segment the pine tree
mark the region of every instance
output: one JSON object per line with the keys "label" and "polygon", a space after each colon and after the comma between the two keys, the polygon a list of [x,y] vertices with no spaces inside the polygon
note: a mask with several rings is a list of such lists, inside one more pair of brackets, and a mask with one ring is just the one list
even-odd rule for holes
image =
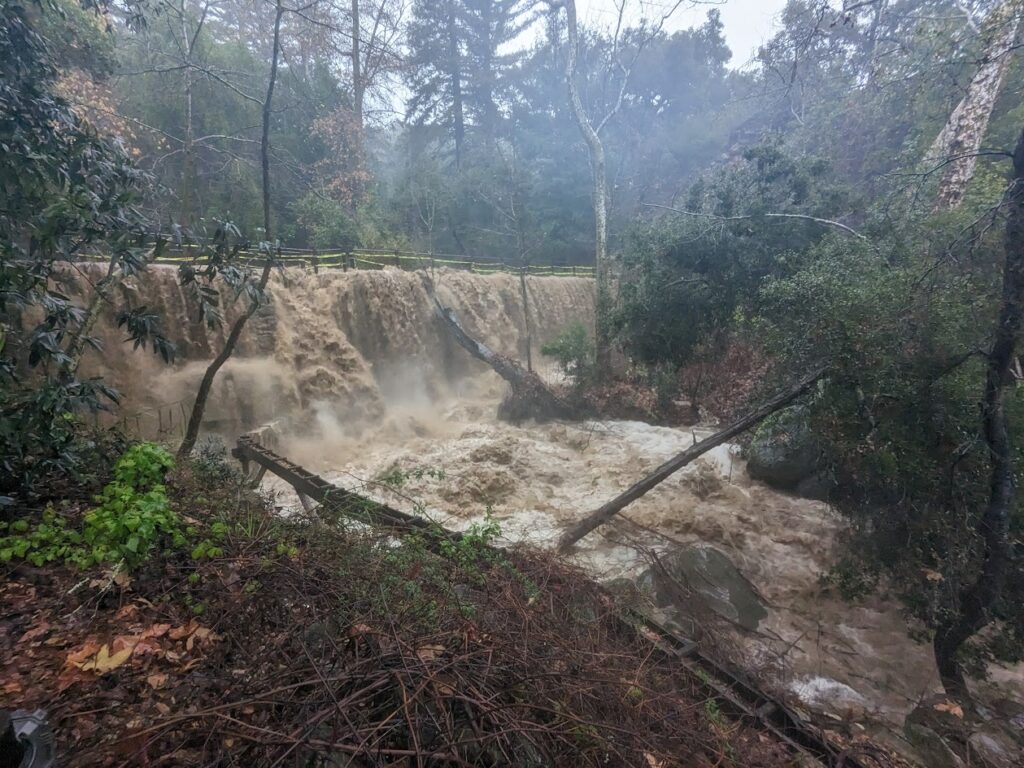
{"label": "pine tree", "polygon": [[453,140],[456,166],[460,165],[464,156],[467,133],[479,134],[489,144],[499,132],[501,102],[508,97],[522,52],[510,45],[538,18],[533,0],[418,0],[413,7],[413,17],[408,30],[408,42],[410,50],[408,83],[413,93],[407,109],[408,118],[416,124],[442,126]]}

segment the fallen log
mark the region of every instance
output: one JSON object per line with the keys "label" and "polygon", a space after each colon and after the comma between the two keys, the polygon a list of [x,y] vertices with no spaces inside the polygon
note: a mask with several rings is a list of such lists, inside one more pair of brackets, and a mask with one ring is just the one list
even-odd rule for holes
{"label": "fallen log", "polygon": [[677,471],[701,455],[754,426],[776,411],[780,410],[805,393],[819,380],[823,377],[827,369],[822,367],[805,377],[789,389],[764,404],[754,411],[705,439],[698,442],[660,466],[653,472],[610,501],[588,515],[564,534],[559,541],[559,550],[564,552],[589,533],[610,520],[628,505],[641,497]]}
{"label": "fallen log", "polygon": [[444,307],[434,295],[434,301],[437,312],[455,341],[475,358],[486,363],[511,385],[512,391],[499,408],[499,417],[513,423],[519,423],[531,418],[541,421],[562,418],[574,418],[577,410],[548,387],[535,372],[528,370],[510,357],[497,353],[482,342],[474,338],[462,327],[452,309]]}

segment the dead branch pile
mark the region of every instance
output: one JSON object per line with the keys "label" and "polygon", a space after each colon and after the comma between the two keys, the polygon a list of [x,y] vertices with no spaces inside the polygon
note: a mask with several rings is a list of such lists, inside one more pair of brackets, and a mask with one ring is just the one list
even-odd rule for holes
{"label": "dead branch pile", "polygon": [[195,560],[187,553],[164,553],[126,580],[87,574],[85,587],[80,572],[20,567],[0,586],[3,706],[48,709],[66,766],[206,765],[229,766],[709,766],[713,765],[778,766],[791,764],[793,755],[759,731],[723,719],[696,682],[621,625],[607,596],[579,574],[545,556],[525,552],[499,557],[471,536],[437,553],[417,539],[401,540],[309,522],[282,522],[270,506],[224,481],[202,482],[183,471],[171,487],[175,506],[204,527],[215,519],[228,527],[216,556]]}

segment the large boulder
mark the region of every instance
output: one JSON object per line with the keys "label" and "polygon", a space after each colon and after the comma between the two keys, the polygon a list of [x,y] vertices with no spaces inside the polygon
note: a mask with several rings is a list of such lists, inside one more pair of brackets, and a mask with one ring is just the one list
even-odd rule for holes
{"label": "large boulder", "polygon": [[764,602],[754,586],[744,577],[726,554],[708,545],[683,546],[659,557],[659,563],[644,571],[637,579],[638,588],[648,595],[656,608],[661,609],[663,616],[684,631],[689,627],[691,635],[702,614],[709,611],[752,632],[767,614]]}
{"label": "large boulder", "polygon": [[795,492],[810,498],[826,498],[832,486],[822,466],[821,451],[808,425],[808,413],[805,406],[797,406],[783,411],[774,417],[766,420],[756,430],[746,452],[748,474],[752,477],[774,487]]}

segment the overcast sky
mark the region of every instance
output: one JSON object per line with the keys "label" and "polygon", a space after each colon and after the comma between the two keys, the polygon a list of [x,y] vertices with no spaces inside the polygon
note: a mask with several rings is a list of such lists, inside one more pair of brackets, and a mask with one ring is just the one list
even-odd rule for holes
{"label": "overcast sky", "polygon": [[[684,2],[665,26],[668,31],[689,27],[703,23],[709,8],[718,8],[721,13],[726,39],[733,54],[731,66],[739,68],[749,62],[759,45],[771,35],[775,18],[786,4],[786,0],[704,0],[704,2]],[[614,23],[617,13],[615,0],[576,0],[580,22],[587,25],[608,26]],[[674,0],[627,0],[633,20],[645,14],[648,18],[658,18],[674,4]]]}

